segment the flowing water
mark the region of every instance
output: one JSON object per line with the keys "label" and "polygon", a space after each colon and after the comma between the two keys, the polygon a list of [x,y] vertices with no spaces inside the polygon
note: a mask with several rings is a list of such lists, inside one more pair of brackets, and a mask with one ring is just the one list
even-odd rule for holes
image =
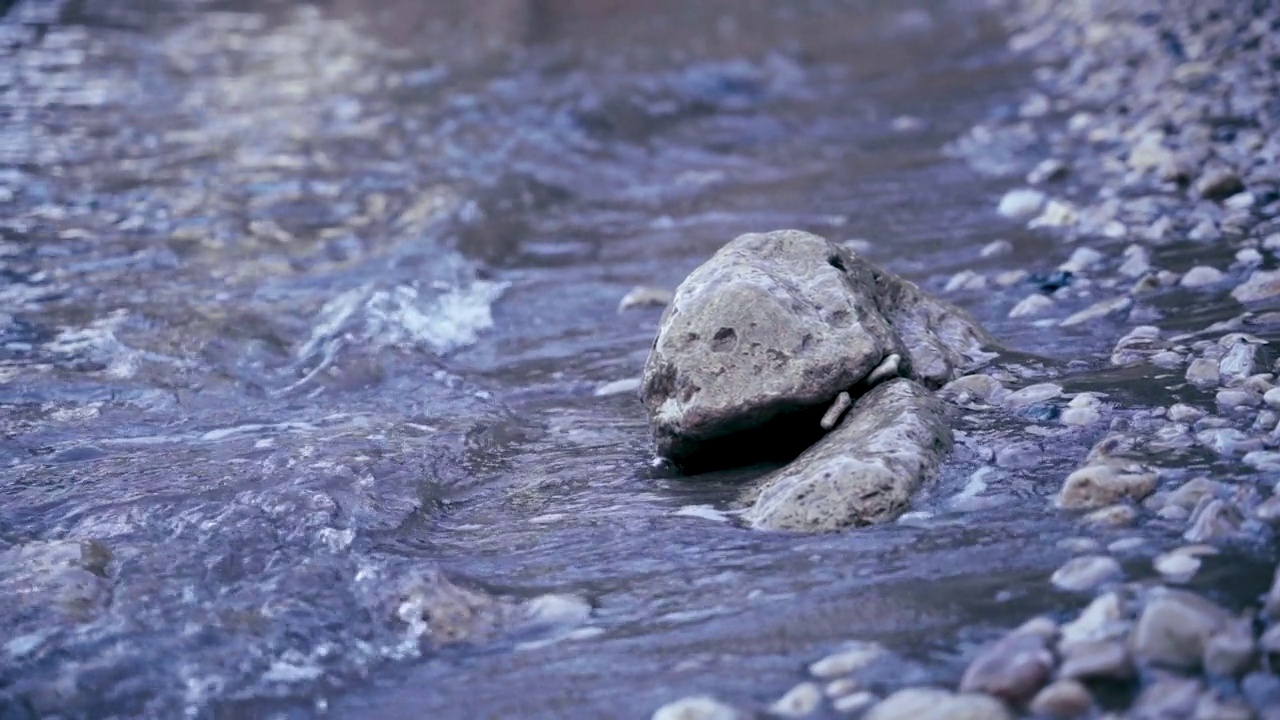
{"label": "flowing water", "polygon": [[[1070,554],[1054,544],[1077,530],[1046,501],[1103,430],[1045,431],[1024,418],[960,417],[961,447],[910,523],[807,538],[745,531],[726,514],[753,467],[686,479],[654,463],[643,410],[633,392],[596,396],[598,386],[639,375],[661,311],[616,309],[633,285],[671,286],[737,233],[793,226],[858,244],[870,258],[936,292],[960,268],[1050,270],[1069,253],[998,218],[991,209],[1009,181],[985,178],[943,150],[977,121],[1010,108],[1030,82],[1029,69],[1005,51],[998,18],[977,3],[508,0],[430,2],[18,1],[0,19],[0,567],[0,717],[444,717],[643,717],[671,698],[704,691],[747,705],[766,703],[799,680],[804,665],[852,639],[881,641],[897,654],[884,683],[954,681],[967,649],[1038,612],[1067,612],[1082,601],[1052,591],[1044,578]],[[1012,347],[1055,359],[1075,384],[1138,405],[1147,379],[1103,369],[1120,327],[1049,331],[1005,317],[1027,287],[956,298]],[[949,501],[983,462],[975,447],[1013,434],[1041,445],[1036,463],[994,476],[983,501],[958,512]],[[405,618],[404,598],[433,596],[464,600],[456,637]],[[65,577],[48,569],[77,546],[89,575]],[[1015,254],[981,259],[978,248],[1000,237],[1017,240]],[[1002,158],[993,148],[991,162],[1033,163],[1033,152]]]}

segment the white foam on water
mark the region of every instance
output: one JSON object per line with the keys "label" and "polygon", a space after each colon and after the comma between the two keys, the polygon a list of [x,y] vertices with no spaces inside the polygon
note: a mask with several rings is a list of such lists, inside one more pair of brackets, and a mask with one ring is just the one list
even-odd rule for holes
{"label": "white foam on water", "polygon": [[370,321],[371,339],[384,345],[422,345],[441,355],[475,343],[481,332],[493,327],[492,306],[507,287],[506,283],[476,280],[463,287],[453,287],[440,293],[424,297],[413,287],[402,285],[391,291],[376,291],[364,305]]}
{"label": "white foam on water", "polygon": [[199,439],[208,442],[215,442],[239,436],[263,433],[269,433],[299,431],[312,431],[318,429],[313,424],[300,422],[281,422],[283,423],[264,424],[252,423],[209,430],[202,434]]}
{"label": "white foam on water", "polygon": [[438,355],[443,355],[475,343],[482,332],[493,326],[492,307],[509,285],[503,282],[474,280],[463,284],[434,283],[425,291],[411,285],[399,285],[390,290],[376,289],[371,283],[345,292],[331,299],[321,308],[310,337],[297,351],[298,360],[316,363],[304,382],[332,361],[338,350],[350,340],[372,348],[424,348]]}
{"label": "white foam on water", "polygon": [[682,507],[672,513],[673,515],[683,517],[693,517],[723,523],[730,522],[732,516],[741,514],[741,511],[733,512],[720,511],[709,505],[691,505]]}
{"label": "white foam on water", "polygon": [[114,379],[127,379],[135,376],[144,361],[178,366],[185,363],[177,359],[128,347],[115,335],[127,317],[127,311],[117,310],[105,317],[94,320],[87,326],[79,328],[63,328],[45,347],[53,354],[73,356],[79,355],[100,363],[104,366],[103,374]]}

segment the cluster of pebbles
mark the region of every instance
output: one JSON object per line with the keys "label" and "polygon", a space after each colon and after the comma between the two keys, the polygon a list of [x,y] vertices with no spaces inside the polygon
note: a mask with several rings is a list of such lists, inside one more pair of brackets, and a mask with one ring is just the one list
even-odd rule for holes
{"label": "cluster of pebbles", "polygon": [[[1033,230],[1077,245],[1054,275],[1038,280],[1038,290],[1011,302],[1008,316],[1042,327],[1070,328],[1103,321],[1129,328],[1111,352],[1110,364],[1168,382],[1168,403],[1130,409],[1065,479],[1052,503],[1079,518],[1082,532],[1064,543],[1076,556],[1046,580],[1061,591],[1093,598],[1073,617],[1037,617],[976,652],[954,688],[875,686],[860,675],[884,649],[858,642],[810,666],[808,678],[764,711],[767,716],[799,718],[826,712],[882,720],[917,718],[1085,717],[1217,720],[1280,720],[1280,567],[1267,594],[1242,605],[1230,590],[1194,581],[1202,566],[1231,546],[1266,547],[1280,521],[1280,365],[1270,347],[1280,322],[1280,249],[1280,3],[1181,0],[1020,0],[1005,7],[1012,49],[1035,60],[1038,86],[1013,115],[976,126],[949,148],[979,170],[1007,176],[1015,169],[1025,182],[1000,198],[996,212]],[[990,376],[972,375],[943,387],[943,395],[962,407],[1007,409],[1023,404]],[[693,697],[660,708],[654,720],[725,719],[755,716],[708,697]],[[1162,329],[1163,303],[1184,302],[1238,306],[1192,331]],[[985,274],[965,269],[946,284],[947,292],[997,288],[1012,296],[1030,277],[1024,269]],[[1065,425],[1092,425],[1105,419],[1096,395],[1083,393],[1059,417]],[[1059,396],[1061,386],[1046,382],[1023,390],[1039,398]],[[983,258],[1008,254],[1013,244],[999,239],[982,250]],[[1209,473],[1190,472],[1184,459],[1211,457]],[[1034,153],[1040,156],[1020,169],[1016,159]]]}

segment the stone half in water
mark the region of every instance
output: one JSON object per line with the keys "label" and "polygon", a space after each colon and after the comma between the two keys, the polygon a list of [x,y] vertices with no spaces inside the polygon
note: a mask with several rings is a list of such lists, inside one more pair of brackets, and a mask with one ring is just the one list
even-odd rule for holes
{"label": "stone half in water", "polygon": [[944,457],[951,451],[952,439],[946,404],[916,381],[898,378],[876,386],[863,396],[836,429],[784,467],[762,478],[755,502],[743,517],[754,528],[817,532],[891,521],[903,512],[920,485],[936,473]]}
{"label": "stone half in water", "polygon": [[742,464],[756,459],[791,457],[823,436],[820,419],[842,390],[858,396],[871,384],[864,381],[891,355],[899,354],[898,374],[935,388],[991,360],[995,341],[961,309],[923,294],[915,285],[874,266],[847,249],[807,232],[787,230],[740,236],[721,249],[682,283],[668,308],[644,370],[641,396],[649,413],[658,453],[685,467]]}

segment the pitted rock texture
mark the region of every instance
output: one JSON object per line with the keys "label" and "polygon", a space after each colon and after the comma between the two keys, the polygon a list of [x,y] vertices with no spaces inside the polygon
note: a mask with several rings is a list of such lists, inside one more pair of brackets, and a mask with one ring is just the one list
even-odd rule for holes
{"label": "pitted rock texture", "polygon": [[994,340],[963,310],[925,295],[918,287],[871,264],[849,250],[808,232],[786,230],[743,235],[726,245],[681,284],[665,314],[644,371],[641,396],[649,412],[659,454],[681,463],[692,459],[714,441],[763,426],[781,417],[816,410],[817,418],[841,391],[862,394],[859,384],[889,356],[899,353],[898,374],[935,388],[978,367],[993,357]]}
{"label": "pitted rock texture", "polygon": [[789,464],[762,479],[758,498],[743,516],[754,528],[818,532],[891,521],[904,511],[921,483],[935,473],[953,443],[945,403],[918,382],[898,377],[875,387],[862,397],[836,429]]}

